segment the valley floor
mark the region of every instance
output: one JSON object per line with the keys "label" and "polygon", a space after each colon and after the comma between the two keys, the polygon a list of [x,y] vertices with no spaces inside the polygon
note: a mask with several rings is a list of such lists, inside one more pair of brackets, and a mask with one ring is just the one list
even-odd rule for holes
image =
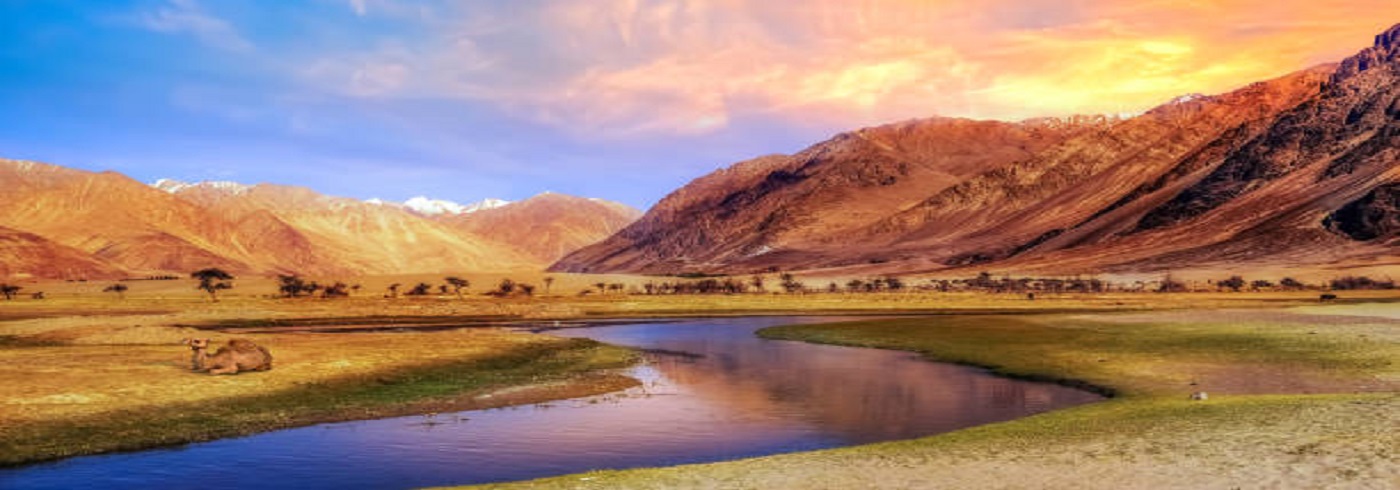
{"label": "valley floor", "polygon": [[[1069,314],[969,317],[930,317],[774,328],[759,332],[765,337],[916,351],[932,359],[982,365],[1007,375],[1088,383],[1117,393],[1110,401],[922,439],[702,465],[592,473],[498,486],[502,488],[1133,488],[1396,488],[1400,480],[1400,358],[1400,304],[1117,314]],[[1205,402],[1188,399],[1196,390],[1209,394]]]}
{"label": "valley floor", "polygon": [[[518,404],[613,391],[635,382],[611,372],[634,358],[626,349],[492,328],[437,331],[331,333],[311,331],[348,325],[464,325],[522,321],[548,327],[574,319],[695,315],[920,313],[905,319],[773,329],[765,336],[916,351],[933,358],[993,367],[1007,375],[1070,380],[1113,390],[1119,396],[1108,402],[919,440],[696,466],[577,475],[520,484],[550,488],[1076,487],[1383,487],[1395,484],[1399,440],[1388,428],[1400,425],[1400,318],[1394,292],[1344,294],[1353,304],[1317,305],[1317,293],[1255,293],[1064,295],[1027,300],[1017,295],[915,293],[715,296],[711,297],[557,296],[528,299],[441,296],[425,298],[274,299],[233,295],[213,304],[187,292],[118,298],[97,294],[58,294],[45,301],[0,302],[0,465],[196,441],[321,422]],[[271,372],[219,377],[190,373],[183,337],[231,338],[235,333],[270,347],[276,361]],[[1204,403],[1185,400],[1193,390],[1211,393]]]}

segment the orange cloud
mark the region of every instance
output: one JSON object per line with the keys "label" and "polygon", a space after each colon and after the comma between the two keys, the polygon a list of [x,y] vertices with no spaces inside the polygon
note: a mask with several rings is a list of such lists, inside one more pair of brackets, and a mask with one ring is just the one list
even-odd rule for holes
{"label": "orange cloud", "polygon": [[488,101],[525,117],[594,135],[630,136],[657,133],[701,133],[724,128],[737,118],[757,116],[848,126],[935,115],[1007,119],[1087,113],[1139,112],[1178,95],[1195,92],[1214,93],[1342,57],[1368,45],[1372,35],[1400,20],[1400,5],[1391,0],[1358,0],[1342,5],[1254,0],[1193,1],[903,0],[813,0],[793,2],[742,0],[601,0],[589,2],[545,1],[536,10],[480,8],[464,14],[465,21],[439,23],[436,39],[351,60],[322,60],[315,77],[361,96],[430,95]]}

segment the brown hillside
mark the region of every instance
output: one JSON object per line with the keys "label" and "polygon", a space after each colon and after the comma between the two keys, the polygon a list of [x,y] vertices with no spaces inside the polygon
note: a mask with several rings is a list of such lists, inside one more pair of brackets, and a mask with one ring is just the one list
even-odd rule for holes
{"label": "brown hillside", "polygon": [[121,271],[79,250],[52,242],[36,235],[0,227],[0,278],[55,277],[67,279],[104,279],[119,278],[125,276]]}
{"label": "brown hillside", "polygon": [[518,252],[528,256],[539,264],[550,264],[567,254],[612,235],[640,217],[641,212],[624,204],[552,193],[544,193],[528,199],[496,208],[458,215],[443,215],[439,219],[449,226],[508,245]]}
{"label": "brown hillside", "polygon": [[1065,273],[1150,270],[1207,264],[1328,264],[1393,256],[1395,208],[1393,188],[1398,176],[1400,94],[1399,27],[1376,38],[1375,46],[1337,65],[1317,67],[1217,96],[1182,98],[1127,120],[1028,121],[1016,124],[935,119],[845,133],[796,155],[766,157],[702,178],[674,193],[636,223],[607,240],[562,259],[554,268],[567,271],[672,273],[690,271],[739,273],[762,270],[824,269],[854,273],[911,272],[970,268]]}

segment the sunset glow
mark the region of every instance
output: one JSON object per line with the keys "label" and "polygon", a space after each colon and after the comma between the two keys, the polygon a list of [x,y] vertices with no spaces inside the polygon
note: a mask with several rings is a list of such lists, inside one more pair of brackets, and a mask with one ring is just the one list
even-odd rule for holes
{"label": "sunset glow", "polygon": [[[24,33],[3,50],[6,71],[23,75],[3,83],[5,103],[36,113],[38,126],[8,127],[0,146],[8,155],[119,170],[150,178],[265,180],[311,184],[337,194],[399,198],[425,191],[464,201],[495,195],[514,199],[546,188],[613,197],[643,207],[679,183],[736,160],[764,153],[795,151],[834,132],[910,118],[939,115],[1004,120],[1091,113],[1136,114],[1184,93],[1216,93],[1346,56],[1370,44],[1371,36],[1400,19],[1400,6],[1389,0],[1361,0],[1340,5],[1256,0],[1123,2],[1117,1],[820,0],[797,2],[735,0],[647,1],[638,0],[457,2],[358,0],[275,6],[182,0],[144,0],[131,2],[2,7],[7,31]],[[363,169],[328,186],[317,169],[262,168],[262,160]],[[203,163],[129,143],[134,138],[158,138],[211,158]],[[628,174],[628,191],[590,179],[596,170]],[[109,145],[83,134],[112,128],[133,134]],[[104,95],[78,106],[74,95]],[[388,176],[381,169],[390,164],[406,169]],[[646,177],[630,174],[641,167],[656,170]]]}

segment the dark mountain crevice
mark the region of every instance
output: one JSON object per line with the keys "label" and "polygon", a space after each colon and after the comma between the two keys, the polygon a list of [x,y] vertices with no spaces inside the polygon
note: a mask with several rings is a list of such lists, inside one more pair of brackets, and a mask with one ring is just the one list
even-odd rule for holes
{"label": "dark mountain crevice", "polygon": [[1358,241],[1388,240],[1400,237],[1400,183],[1393,183],[1378,187],[1358,200],[1350,202],[1325,218],[1323,225],[1330,230]]}

